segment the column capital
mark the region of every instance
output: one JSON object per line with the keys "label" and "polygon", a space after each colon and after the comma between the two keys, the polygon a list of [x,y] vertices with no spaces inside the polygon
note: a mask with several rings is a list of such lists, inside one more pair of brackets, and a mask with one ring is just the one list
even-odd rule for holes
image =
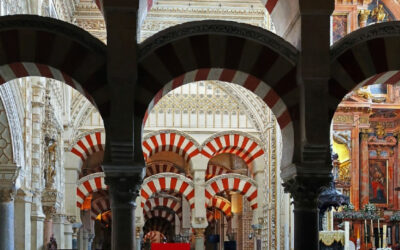
{"label": "column capital", "polygon": [[326,176],[296,176],[295,178],[288,180],[282,184],[284,188],[285,192],[289,192],[294,200],[295,209],[311,209],[309,210],[317,209],[317,203],[319,195],[323,188],[328,186],[332,180],[332,175],[328,175]]}
{"label": "column capital", "polygon": [[106,175],[105,179],[105,183],[109,186],[109,190],[111,201],[112,201],[111,206],[114,207],[119,207],[119,208],[127,206],[135,206],[136,197],[138,196],[141,185],[143,180],[142,175],[135,175],[127,174],[126,176],[122,176],[122,172],[120,176],[108,176]]}
{"label": "column capital", "polygon": [[194,228],[195,238],[204,238],[204,236],[205,228]]}
{"label": "column capital", "polygon": [[11,188],[0,188],[0,202],[9,202],[13,201],[15,197],[16,191],[14,187],[9,187]]}
{"label": "column capital", "polygon": [[53,218],[53,215],[55,215],[57,211],[55,207],[51,206],[43,206],[43,211],[45,215],[46,220],[49,220]]}

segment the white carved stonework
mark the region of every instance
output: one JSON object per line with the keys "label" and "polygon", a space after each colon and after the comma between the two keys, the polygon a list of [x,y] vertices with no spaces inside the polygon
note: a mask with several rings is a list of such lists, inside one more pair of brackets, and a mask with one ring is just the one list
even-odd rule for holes
{"label": "white carved stonework", "polygon": [[2,101],[0,101],[0,164],[9,164],[13,163],[13,150],[11,136],[10,130],[8,122],[7,114]]}
{"label": "white carved stonework", "polygon": [[16,187],[15,183],[19,173],[20,167],[19,167],[14,164],[0,164],[0,201],[3,202],[8,202],[12,200],[13,200],[17,187]]}
{"label": "white carved stonework", "polygon": [[2,15],[21,14],[26,14],[28,13],[27,2],[26,0],[17,0],[19,1],[13,0],[3,0],[1,4],[1,13]]}

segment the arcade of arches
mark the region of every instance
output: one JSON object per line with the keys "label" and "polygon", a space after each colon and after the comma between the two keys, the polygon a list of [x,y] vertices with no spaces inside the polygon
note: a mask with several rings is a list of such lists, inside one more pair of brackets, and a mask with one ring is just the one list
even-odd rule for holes
{"label": "arcade of arches", "polygon": [[192,249],[282,249],[286,250],[400,248],[400,162],[399,136],[400,132],[400,27],[400,1],[393,0],[80,0],[0,0],[0,250],[39,249],[150,249],[152,243],[189,243]]}

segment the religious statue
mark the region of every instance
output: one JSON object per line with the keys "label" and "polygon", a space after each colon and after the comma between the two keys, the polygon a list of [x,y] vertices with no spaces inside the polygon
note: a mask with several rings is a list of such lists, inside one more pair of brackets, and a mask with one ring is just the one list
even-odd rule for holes
{"label": "religious statue", "polygon": [[357,91],[356,89],[356,93],[358,96],[368,100],[370,100],[372,96],[370,92],[369,93],[368,88],[369,87],[365,86],[361,88],[360,87]]}
{"label": "religious statue", "polygon": [[46,138],[47,143],[48,147],[47,148],[47,152],[48,156],[45,170],[44,171],[45,183],[45,187],[50,189],[53,185],[55,181],[56,171],[56,152],[57,154],[56,148],[57,144],[54,139],[50,139]]}
{"label": "religious statue", "polygon": [[384,9],[382,4],[380,4],[372,10],[371,15],[374,18],[376,22],[380,22],[384,21],[385,17],[386,17],[386,13]]}

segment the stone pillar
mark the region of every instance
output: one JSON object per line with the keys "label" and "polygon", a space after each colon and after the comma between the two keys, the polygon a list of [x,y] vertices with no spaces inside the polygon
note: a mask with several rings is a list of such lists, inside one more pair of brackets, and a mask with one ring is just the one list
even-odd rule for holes
{"label": "stone pillar", "polygon": [[64,248],[67,249],[73,249],[73,227],[72,227],[73,225],[68,217],[67,218],[64,223]]}
{"label": "stone pillar", "polygon": [[78,246],[78,242],[79,228],[81,228],[76,225],[78,224],[73,224],[72,227],[73,232],[72,235],[72,249],[77,249],[79,245]]}
{"label": "stone pillar", "polygon": [[[31,113],[32,117],[32,138],[26,138],[27,142],[31,140],[31,147],[27,143],[27,148],[30,148],[32,171],[31,177],[32,179],[32,186],[33,194],[32,201],[31,224],[31,245],[32,249],[43,249],[44,237],[43,239],[45,213],[43,213],[42,204],[42,191],[44,186],[43,181],[42,165],[43,147],[44,140],[42,130],[42,128],[44,117],[45,96],[46,80],[39,79],[32,81],[32,101],[31,99],[32,111]],[[25,115],[29,116],[29,112]]]}
{"label": "stone pillar", "polygon": [[205,193],[205,175],[208,165],[209,159],[202,155],[198,155],[198,156],[192,159],[193,163],[193,177],[195,197],[194,203],[195,203],[194,209],[192,211],[192,219],[191,223],[193,228],[207,228],[208,224],[206,213],[207,211],[205,206],[206,202]]}
{"label": "stone pillar", "polygon": [[43,245],[46,246],[50,241],[50,237],[52,236],[53,232],[53,215],[54,215],[56,211],[55,208],[51,207],[44,207],[44,211],[45,215],[43,233]]}
{"label": "stone pillar", "polygon": [[14,250],[14,200],[16,192],[16,180],[19,175],[20,168],[14,164],[1,164],[0,167],[0,249],[9,250]]}
{"label": "stone pillar", "polygon": [[327,177],[309,176],[311,177],[299,176],[287,181],[283,185],[286,192],[290,192],[294,200],[294,249],[299,250],[304,250],[319,249],[319,233],[318,226],[319,222],[318,219],[319,213],[317,205],[317,200],[322,187],[328,185],[329,181],[331,181],[331,176]]}
{"label": "stone pillar", "polygon": [[14,250],[14,201],[15,189],[11,188],[1,188],[0,191],[0,249],[5,250]]}
{"label": "stone pillar", "polygon": [[83,249],[87,250],[90,245],[90,236],[92,232],[92,225],[91,214],[90,216],[91,211],[89,210],[82,210],[81,213],[82,229],[81,227],[80,234],[80,245]]}
{"label": "stone pillar", "polygon": [[136,227],[136,235],[135,233],[136,239],[136,248],[137,250],[141,249],[141,236],[142,232],[141,227]]}
{"label": "stone pillar", "polygon": [[[368,151],[368,134],[366,133],[362,133],[361,136],[360,151],[359,149],[360,155],[359,153],[360,161],[360,182],[361,186],[360,199],[360,207],[358,208],[362,209],[368,202],[369,204],[369,169],[368,156],[369,158]],[[353,169],[353,164],[352,167]]]}
{"label": "stone pillar", "polygon": [[64,249],[65,248],[65,239],[64,230],[65,224],[64,226],[65,220],[65,215],[61,214],[55,214],[53,217],[53,231],[54,237],[56,240],[58,248]]}
{"label": "stone pillar", "polygon": [[[76,194],[77,185],[75,181],[79,179],[79,171],[82,164],[78,158],[70,152],[64,152],[64,158],[65,180],[65,194]],[[64,195],[65,203],[65,212],[67,216],[75,216],[76,220],[80,223],[80,209],[76,205],[76,195]]]}
{"label": "stone pillar", "polygon": [[205,242],[204,233],[205,229],[203,228],[195,228],[195,250],[202,250],[206,249],[204,247]]}
{"label": "stone pillar", "polygon": [[261,161],[263,159],[260,157],[259,159],[261,160],[257,161],[256,159],[255,164],[256,164],[253,169],[254,180],[256,181],[257,185],[257,200],[258,206],[253,212],[252,226],[258,228],[259,226],[259,219],[262,219],[263,214],[262,211],[263,197],[265,190],[265,184],[264,166]]}
{"label": "stone pillar", "polygon": [[14,241],[15,249],[20,249],[31,250],[31,209],[32,195],[19,189],[15,198],[15,214],[14,233],[15,237]]}
{"label": "stone pillar", "polygon": [[84,250],[90,250],[89,247],[89,242],[90,234],[86,229],[82,227],[79,231],[79,248],[77,249]]}
{"label": "stone pillar", "polygon": [[44,229],[44,225],[45,215],[42,213],[44,212],[38,213],[38,211],[33,211],[34,214],[31,215],[31,245],[32,249],[42,249],[44,245],[44,239],[43,235]]}
{"label": "stone pillar", "polygon": [[106,175],[105,181],[109,188],[109,192],[111,204],[112,220],[112,250],[127,249],[125,250],[135,249],[136,246],[135,241],[136,230],[135,223],[135,216],[136,200],[143,176],[143,168],[130,166],[129,167],[104,165],[103,167],[105,171]]}

